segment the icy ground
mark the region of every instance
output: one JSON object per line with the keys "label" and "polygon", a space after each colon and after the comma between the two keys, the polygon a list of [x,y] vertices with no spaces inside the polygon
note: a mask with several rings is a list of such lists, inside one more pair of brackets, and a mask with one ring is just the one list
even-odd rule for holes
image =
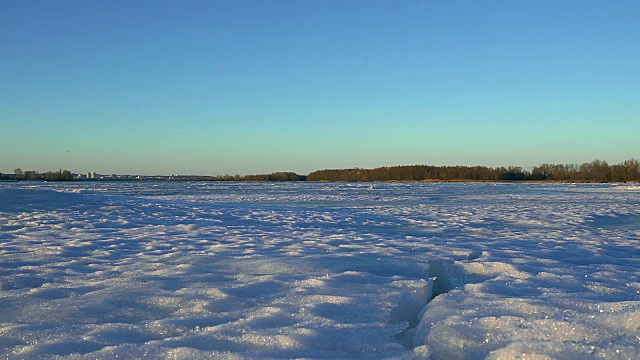
{"label": "icy ground", "polygon": [[490,359],[531,358],[589,359],[593,358],[640,359],[640,185],[611,184],[382,184],[163,183],[4,183],[0,183],[0,357],[12,359],[179,358],[311,358]]}

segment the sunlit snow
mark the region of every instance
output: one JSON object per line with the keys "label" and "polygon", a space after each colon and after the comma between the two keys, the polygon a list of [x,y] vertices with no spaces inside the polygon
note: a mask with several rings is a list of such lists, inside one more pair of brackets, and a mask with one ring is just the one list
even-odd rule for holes
{"label": "sunlit snow", "polygon": [[0,357],[10,359],[63,357],[77,359],[114,358],[305,358],[496,359],[534,356],[571,359],[607,358],[640,359],[640,184],[406,183],[101,183],[52,183],[0,182]]}

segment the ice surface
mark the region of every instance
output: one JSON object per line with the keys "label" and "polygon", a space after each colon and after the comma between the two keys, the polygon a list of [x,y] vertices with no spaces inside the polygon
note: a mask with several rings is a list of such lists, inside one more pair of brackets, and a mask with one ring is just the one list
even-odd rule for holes
{"label": "ice surface", "polygon": [[427,184],[391,183],[367,184],[291,183],[0,183],[0,358],[55,358],[310,358],[503,359],[507,358],[622,359],[640,358],[640,186],[633,184]]}

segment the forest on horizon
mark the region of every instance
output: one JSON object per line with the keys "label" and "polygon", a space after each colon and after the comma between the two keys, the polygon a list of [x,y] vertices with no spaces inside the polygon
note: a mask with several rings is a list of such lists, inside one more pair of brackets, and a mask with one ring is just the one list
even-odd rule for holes
{"label": "forest on horizon", "polygon": [[362,169],[356,168],[350,169],[320,170],[310,173],[307,177],[307,181],[563,181],[606,182],[621,182],[640,181],[640,162],[634,158],[611,166],[605,161],[597,160],[579,165],[575,164],[543,164],[535,167],[530,171],[517,166],[501,167],[473,166],[441,166],[419,165],[381,167],[373,169]]}
{"label": "forest on horizon", "polygon": [[[404,165],[367,169],[359,168],[318,170],[306,175],[300,175],[293,172],[276,172],[269,174],[247,175],[195,176],[184,176],[166,177],[170,181],[268,181],[273,182],[296,181],[357,182],[404,181],[555,181],[578,182],[640,182],[640,161],[632,158],[621,163],[610,165],[605,161],[597,160],[579,165],[575,164],[543,164],[528,170],[515,166],[503,167],[469,166]],[[23,171],[17,168],[13,174],[0,174],[0,180],[24,180],[69,181],[74,180],[72,173],[67,170],[51,171],[40,173],[36,171]],[[111,178],[103,181],[115,180]]]}

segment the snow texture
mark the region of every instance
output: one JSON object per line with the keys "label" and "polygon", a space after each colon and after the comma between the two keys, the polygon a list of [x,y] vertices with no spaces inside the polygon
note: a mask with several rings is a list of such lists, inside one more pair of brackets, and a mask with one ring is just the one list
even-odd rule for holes
{"label": "snow texture", "polygon": [[382,358],[405,359],[465,359],[555,358],[564,359],[640,359],[640,186],[619,184],[383,183],[370,184],[292,183],[50,183],[0,182],[0,357],[9,359],[182,358],[196,359],[307,358],[319,359]]}

